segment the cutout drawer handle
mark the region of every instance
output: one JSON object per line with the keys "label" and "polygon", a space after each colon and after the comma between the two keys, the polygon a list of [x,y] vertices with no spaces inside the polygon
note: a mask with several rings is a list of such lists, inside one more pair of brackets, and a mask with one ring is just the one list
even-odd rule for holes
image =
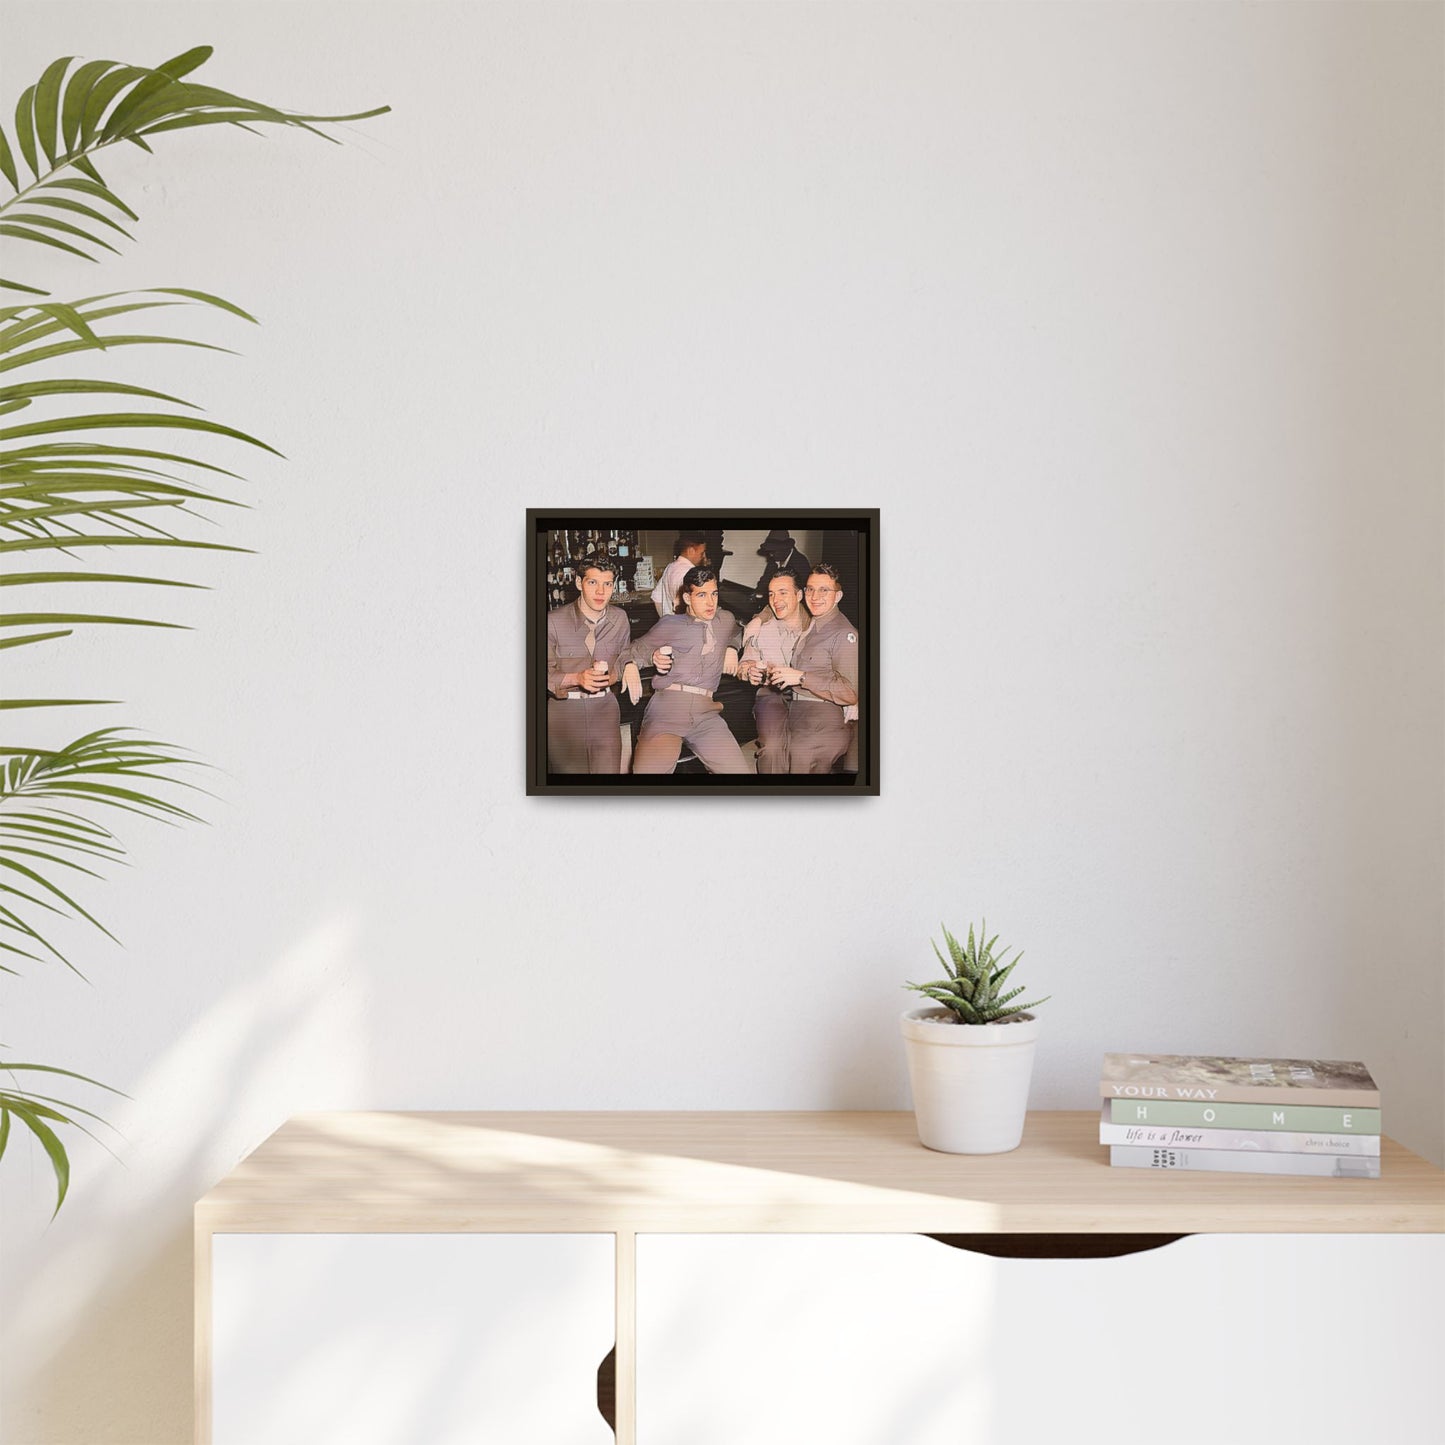
{"label": "cutout drawer handle", "polygon": [[1190,1236],[1164,1233],[1134,1234],[1033,1233],[1003,1234],[930,1234],[926,1236],[950,1247],[1002,1258],[1051,1259],[1058,1258],[1096,1258],[1119,1257],[1155,1249]]}

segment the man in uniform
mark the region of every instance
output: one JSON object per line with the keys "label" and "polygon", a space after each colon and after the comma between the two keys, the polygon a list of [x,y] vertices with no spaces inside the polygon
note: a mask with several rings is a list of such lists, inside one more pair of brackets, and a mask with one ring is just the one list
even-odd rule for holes
{"label": "man in uniform", "polygon": [[774,685],[793,688],[793,699],[789,706],[788,731],[789,772],[795,773],[826,773],[848,753],[857,725],[846,712],[858,704],[858,632],[837,606],[843,594],[836,571],[829,563],[816,565],[807,579],[804,595],[812,620],[795,649],[792,666],[773,669],[769,676]]}
{"label": "man in uniform", "polygon": [[758,549],[758,553],[767,559],[767,564],[754,590],[753,599],[755,608],[760,611],[767,606],[769,586],[773,578],[785,572],[794,577],[801,593],[811,569],[808,558],[796,549],[794,539],[786,529],[772,529]]}
{"label": "man in uniform", "polygon": [[756,764],[758,773],[775,774],[789,772],[788,730],[790,711],[790,694],[768,684],[769,669],[792,668],[798,644],[811,621],[803,606],[802,588],[789,571],[782,571],[768,584],[769,613],[749,623],[744,632],[744,644],[737,675],[740,679],[759,687],[753,708],[758,738]]}
{"label": "man in uniform", "polygon": [[746,773],[750,771],[737,741],[721,717],[722,705],[712,699],[725,669],[734,671],[741,629],[731,613],[718,608],[718,572],[709,566],[694,566],[683,577],[681,596],[685,611],[662,617],[646,635],[632,643],[631,659],[639,664],[650,661],[658,671],[633,756],[633,774],[672,773],[685,740],[710,773]]}
{"label": "man in uniform", "polygon": [[579,599],[547,613],[547,752],[549,773],[621,773],[620,707],[612,686],[618,682],[629,652],[631,625],[622,609],[609,605],[616,579],[616,562],[607,556],[584,559],[576,577]]}
{"label": "man in uniform", "polygon": [[681,612],[682,606],[679,595],[684,577],[692,568],[704,565],[707,560],[706,539],[701,532],[681,532],[675,544],[675,555],[650,595],[659,617]]}

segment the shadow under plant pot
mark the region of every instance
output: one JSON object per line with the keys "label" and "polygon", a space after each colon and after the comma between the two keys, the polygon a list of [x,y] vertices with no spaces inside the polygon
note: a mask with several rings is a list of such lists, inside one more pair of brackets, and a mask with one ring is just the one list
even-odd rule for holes
{"label": "shadow under plant pot", "polygon": [[1005,1152],[1018,1147],[1024,1127],[1039,1021],[1027,1012],[990,1024],[962,1024],[947,1007],[911,1009],[901,1018],[919,1139],[926,1147],[944,1152],[970,1154]]}

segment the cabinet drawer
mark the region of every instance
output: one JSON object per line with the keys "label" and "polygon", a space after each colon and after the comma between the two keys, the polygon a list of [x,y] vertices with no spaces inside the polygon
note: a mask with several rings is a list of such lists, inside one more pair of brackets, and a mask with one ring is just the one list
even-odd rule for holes
{"label": "cabinet drawer", "polygon": [[637,1445],[791,1445],[810,1439],[836,1445],[1032,1445],[1051,1440],[1087,1445],[1146,1439],[1152,1445],[1276,1445],[1281,1439],[1316,1444],[1434,1445],[1445,1410],[1438,1350],[1445,1327],[1445,1235],[1220,1235],[1188,1237],[1142,1253],[1103,1259],[995,1259],[912,1235],[647,1235],[637,1238]]}
{"label": "cabinet drawer", "polygon": [[612,1235],[326,1234],[216,1234],[213,1239],[213,1445],[474,1445],[478,1440],[555,1442],[559,1445],[610,1445],[614,1436],[597,1411],[597,1372],[614,1336],[614,1240]]}

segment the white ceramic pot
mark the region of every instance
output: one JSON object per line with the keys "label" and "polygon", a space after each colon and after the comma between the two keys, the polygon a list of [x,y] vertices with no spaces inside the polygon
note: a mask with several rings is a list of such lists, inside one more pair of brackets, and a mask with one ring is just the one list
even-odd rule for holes
{"label": "white ceramic pot", "polygon": [[927,1147],[947,1153],[973,1154],[1004,1152],[1018,1147],[1024,1126],[1039,1021],[1032,1015],[1020,1015],[1012,1022],[964,1026],[948,1022],[953,1016],[946,1008],[918,1008],[902,1014],[901,1024],[906,1048],[919,1140]]}

